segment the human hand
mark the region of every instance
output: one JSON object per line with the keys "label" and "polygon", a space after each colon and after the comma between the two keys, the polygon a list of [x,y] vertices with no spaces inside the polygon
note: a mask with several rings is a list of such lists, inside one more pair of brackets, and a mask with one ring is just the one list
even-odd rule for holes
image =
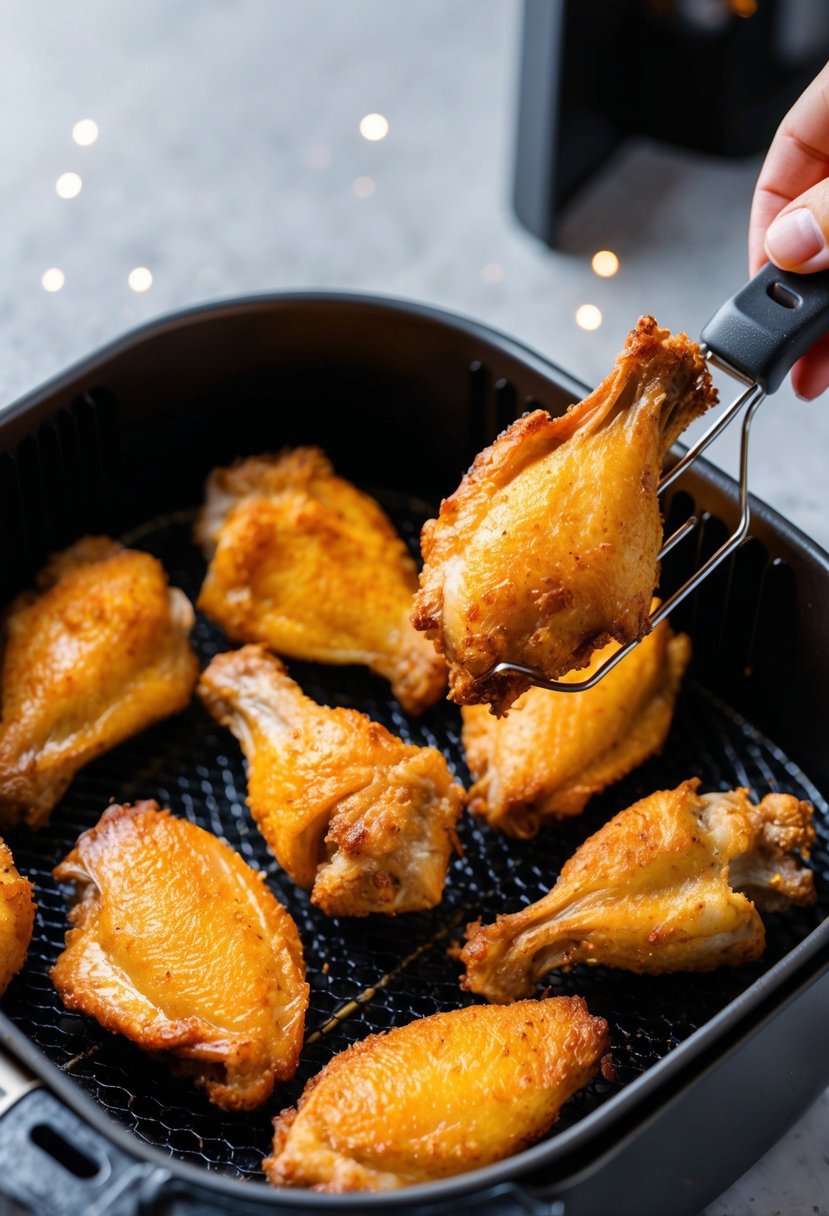
{"label": "human hand", "polygon": [[[749,229],[749,254],[750,274],[755,275],[767,260],[781,268],[799,273],[808,273],[829,268],[829,67],[828,63],[796,102],[780,124],[764,161],[754,192]],[[801,398],[812,399],[829,387],[829,337],[827,333],[793,367],[791,377],[794,390]]]}

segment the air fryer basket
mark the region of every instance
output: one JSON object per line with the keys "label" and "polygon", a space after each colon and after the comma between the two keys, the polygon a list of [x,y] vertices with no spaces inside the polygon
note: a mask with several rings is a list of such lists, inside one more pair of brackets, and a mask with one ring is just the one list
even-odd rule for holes
{"label": "air fryer basket", "polygon": [[[9,835],[17,866],[35,881],[39,912],[29,960],[4,997],[0,1043],[44,1083],[9,1106],[0,1128],[0,1187],[39,1212],[133,1212],[358,1211],[457,1212],[471,1210],[590,1213],[693,1213],[744,1170],[829,1082],[824,1023],[829,953],[829,758],[823,746],[828,647],[822,606],[829,588],[829,558],[767,508],[756,503],[751,539],[672,619],[694,639],[694,661],[666,749],[572,820],[528,843],[508,840],[466,817],[442,904],[430,913],[352,921],[327,918],[293,887],[267,851],[246,810],[244,766],[238,746],[196,703],[82,770],[46,829]],[[576,845],[623,805],[695,774],[710,788],[783,789],[816,805],[819,839],[812,859],[820,895],[817,907],[767,918],[768,948],[759,964],[705,975],[637,977],[601,968],[580,968],[550,981],[553,993],[580,993],[609,1022],[617,1081],[598,1078],[564,1107],[559,1124],[540,1145],[490,1169],[392,1195],[349,1197],[275,1191],[262,1182],[260,1163],[269,1146],[269,1117],[296,1100],[304,1084],[336,1051],[374,1031],[469,1002],[447,949],[469,920],[511,910],[545,893]],[[483,445],[523,410],[542,405],[557,414],[586,390],[556,368],[499,333],[435,310],[381,298],[304,294],[263,297],[179,314],[127,337],[15,406],[0,422],[0,597],[4,602],[27,584],[47,553],[88,531],[114,534],[161,557],[173,582],[195,599],[205,566],[190,537],[207,471],[240,455],[308,442],[323,446],[339,472],[377,495],[416,554],[420,526]],[[63,1008],[47,977],[66,930],[66,893],[51,880],[51,869],[108,803],[152,797],[224,837],[260,870],[294,915],[303,937],[311,991],[305,1047],[298,1075],[260,1112],[228,1115],[132,1045]],[[382,681],[362,670],[293,663],[290,669],[309,694],[326,703],[357,706],[409,740],[439,746],[465,782],[457,708],[445,702],[415,721],[404,715]],[[672,524],[696,507],[703,517],[694,537],[664,563],[663,590],[676,586],[734,523],[734,485],[707,465],[699,465],[682,479],[665,508]],[[194,639],[203,662],[228,645],[218,629],[199,617]]]}

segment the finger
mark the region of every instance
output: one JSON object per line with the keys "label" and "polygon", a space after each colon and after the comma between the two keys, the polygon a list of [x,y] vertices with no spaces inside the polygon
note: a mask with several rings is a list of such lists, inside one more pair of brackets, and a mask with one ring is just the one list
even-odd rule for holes
{"label": "finger", "polygon": [[827,64],[801,96],[782,121],[765,158],[754,193],[749,228],[749,257],[751,273],[756,273],[767,259],[764,250],[765,235],[770,222],[790,203],[829,175],[829,64]]}
{"label": "finger", "polygon": [[791,375],[792,388],[798,396],[806,400],[811,400],[818,396],[829,387],[829,335],[825,335],[794,365]]}
{"label": "finger", "polygon": [[764,249],[767,258],[781,268],[799,273],[809,273],[829,268],[829,179],[811,188],[782,210],[772,221],[766,233]]}

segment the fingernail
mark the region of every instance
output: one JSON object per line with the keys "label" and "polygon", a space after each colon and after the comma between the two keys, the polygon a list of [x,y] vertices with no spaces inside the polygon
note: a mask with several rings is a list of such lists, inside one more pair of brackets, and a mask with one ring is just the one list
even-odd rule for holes
{"label": "fingernail", "polygon": [[823,250],[826,243],[823,233],[811,212],[807,208],[803,207],[776,218],[769,227],[766,236],[766,251],[773,262],[783,268],[792,268],[803,264]]}

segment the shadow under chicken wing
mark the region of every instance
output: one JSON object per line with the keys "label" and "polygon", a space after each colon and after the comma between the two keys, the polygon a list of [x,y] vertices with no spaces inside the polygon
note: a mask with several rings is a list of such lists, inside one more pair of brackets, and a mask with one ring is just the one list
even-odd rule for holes
{"label": "shadow under chicken wing", "polygon": [[455,825],[465,798],[463,788],[453,780],[443,755],[435,748],[409,745],[357,710],[322,706],[307,697],[287,673],[282,662],[261,646],[249,645],[215,657],[201,677],[197,691],[214,717],[233,731],[245,752],[248,766],[248,800],[252,814],[279,863],[297,884],[312,889],[312,901],[331,915],[363,915],[373,912],[397,913],[434,907],[441,899],[450,853],[456,842]]}
{"label": "shadow under chicken wing", "polygon": [[460,958],[467,968],[461,986],[499,1003],[530,995],[538,981],[552,969],[593,962],[649,975],[675,971],[707,971],[723,965],[735,966],[759,958],[765,947],[765,931],[757,906],[776,911],[790,904],[811,904],[815,899],[813,872],[798,863],[814,839],[811,805],[787,794],[768,794],[755,806],[745,789],[699,795],[696,777],[673,790],[656,792],[618,814],[576,850],[548,895],[515,914],[503,916],[488,926],[470,925]]}
{"label": "shadow under chicken wing", "polygon": [[503,714],[531,682],[517,673],[488,674],[502,660],[539,668],[550,679],[587,665],[594,651],[614,640],[623,645],[646,634],[650,603],[657,581],[662,528],[657,489],[665,454],[683,429],[717,400],[701,350],[684,334],[672,335],[645,316],[632,331],[611,375],[587,398],[556,419],[539,409],[517,420],[478,456],[456,491],[442,503],[438,518],[425,523],[422,534],[424,565],[411,619],[449,661],[450,699],[462,704],[490,703],[494,714]]}

